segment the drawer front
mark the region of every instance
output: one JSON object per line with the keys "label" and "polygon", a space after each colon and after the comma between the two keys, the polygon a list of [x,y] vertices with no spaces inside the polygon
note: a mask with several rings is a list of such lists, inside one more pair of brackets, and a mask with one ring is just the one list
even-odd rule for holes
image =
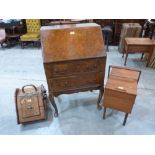
{"label": "drawer front", "polygon": [[73,61],[62,63],[57,63],[45,64],[45,69],[46,75],[48,78],[52,78],[54,77],[70,75],[83,73],[86,72],[98,72],[102,71],[102,73],[105,65],[104,64],[104,59],[90,59],[92,60],[87,60]]}
{"label": "drawer front", "polygon": [[48,82],[49,87],[50,91],[54,92],[58,92],[70,90],[83,89],[81,88],[97,87],[103,85],[103,82],[104,76],[103,72],[99,72],[99,73],[94,72],[94,73],[81,74],[81,75],[72,76],[59,78],[49,79]]}
{"label": "drawer front", "polygon": [[106,107],[113,108],[111,109],[121,110],[119,111],[130,113],[132,109],[133,105],[135,101],[136,96],[128,94],[124,93],[126,92],[121,92],[110,90],[105,89],[104,97],[104,101],[103,105]]}
{"label": "drawer front", "polygon": [[148,52],[152,51],[152,46],[128,46],[128,51],[131,52],[141,52],[139,53],[144,52],[150,53]]}

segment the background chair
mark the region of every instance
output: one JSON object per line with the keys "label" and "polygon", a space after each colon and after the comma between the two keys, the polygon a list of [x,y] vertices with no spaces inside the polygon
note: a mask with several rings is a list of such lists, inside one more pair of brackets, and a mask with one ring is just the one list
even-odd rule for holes
{"label": "background chair", "polygon": [[17,30],[18,26],[10,26],[10,27],[6,29],[6,35],[7,33],[6,38],[7,46],[10,47],[8,46],[14,45],[19,43],[19,41],[21,34],[20,33],[16,33],[16,28]]}
{"label": "background chair", "polygon": [[1,47],[4,47],[3,44],[5,42],[6,38],[6,34],[5,29],[0,29],[0,43]]}
{"label": "background chair", "polygon": [[24,47],[24,43],[28,42],[32,42],[35,43],[35,42],[39,43],[40,39],[40,30],[41,24],[39,19],[26,19],[26,21],[27,33],[21,36],[20,39],[22,49]]}

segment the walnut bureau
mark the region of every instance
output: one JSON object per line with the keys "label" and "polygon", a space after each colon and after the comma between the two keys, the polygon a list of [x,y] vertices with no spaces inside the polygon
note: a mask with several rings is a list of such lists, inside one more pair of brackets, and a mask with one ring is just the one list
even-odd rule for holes
{"label": "walnut bureau", "polygon": [[58,116],[58,112],[57,107],[54,101],[54,97],[63,94],[67,94],[85,91],[100,90],[97,106],[99,108],[101,108],[100,104],[99,104],[103,94],[104,90],[104,81],[106,61],[106,55],[102,33],[101,28],[98,24],[92,23],[82,23],[84,24],[61,25],[49,26],[45,26],[41,28],[41,41],[44,67],[48,85],[49,93],[49,97],[51,102],[55,109],[55,116]]}

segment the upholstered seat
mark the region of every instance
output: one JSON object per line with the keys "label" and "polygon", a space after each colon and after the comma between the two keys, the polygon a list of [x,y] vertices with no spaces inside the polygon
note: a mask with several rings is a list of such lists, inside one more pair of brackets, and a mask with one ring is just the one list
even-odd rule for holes
{"label": "upholstered seat", "polygon": [[24,42],[32,42],[39,41],[40,37],[40,26],[41,28],[40,20],[38,19],[26,19],[26,21],[27,33],[25,34],[20,37],[21,45],[23,48]]}
{"label": "upholstered seat", "polygon": [[37,41],[39,39],[40,35],[37,33],[28,33],[26,34],[21,36],[20,39],[23,41]]}

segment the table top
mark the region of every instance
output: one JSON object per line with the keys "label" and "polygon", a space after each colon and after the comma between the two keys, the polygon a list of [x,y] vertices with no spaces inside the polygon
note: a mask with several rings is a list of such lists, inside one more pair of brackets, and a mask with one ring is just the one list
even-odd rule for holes
{"label": "table top", "polygon": [[40,31],[44,33],[46,31],[53,31],[57,30],[70,29],[75,29],[78,28],[76,29],[82,28],[86,28],[91,27],[89,28],[94,27],[100,27],[101,29],[100,25],[99,25],[95,23],[79,23],[81,24],[77,23],[79,24],[71,24],[57,25],[46,26],[42,26],[40,30],[42,30]]}
{"label": "table top", "polygon": [[7,29],[14,27],[21,26],[21,25],[17,23],[18,24],[10,23],[0,23],[0,28],[9,28]]}
{"label": "table top", "polygon": [[122,26],[124,28],[141,28],[142,26],[138,23],[123,23]]}
{"label": "table top", "polygon": [[149,38],[125,38],[125,40],[128,46],[129,45],[139,45],[150,46],[155,45],[155,42]]}
{"label": "table top", "polygon": [[58,25],[71,24],[77,24],[81,22],[78,21],[53,21],[51,22],[47,25],[52,25],[50,26],[54,25]]}

